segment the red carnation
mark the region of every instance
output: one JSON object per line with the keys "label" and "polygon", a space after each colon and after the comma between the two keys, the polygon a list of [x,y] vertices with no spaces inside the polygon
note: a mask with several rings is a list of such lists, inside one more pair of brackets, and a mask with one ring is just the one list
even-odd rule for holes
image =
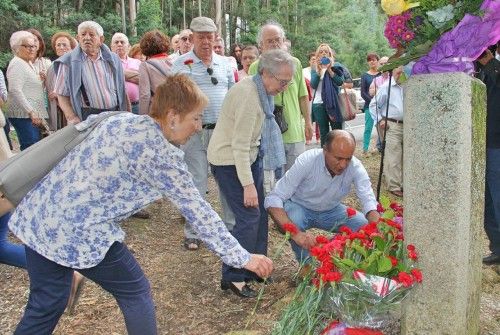
{"label": "red carnation", "polygon": [[379,213],[383,213],[385,210],[383,206],[379,203],[377,205],[377,210]]}
{"label": "red carnation", "polygon": [[412,269],[411,272],[412,275],[416,282],[421,283],[423,278],[423,276],[420,270],[416,269]]}
{"label": "red carnation", "polygon": [[397,277],[396,280],[401,283],[404,287],[411,287],[413,283],[413,277],[409,274],[405,272],[400,272]]}
{"label": "red carnation", "polygon": [[350,218],[356,215],[356,210],[350,207],[347,207],[346,211],[347,213],[347,217]]}
{"label": "red carnation", "polygon": [[193,59],[188,59],[184,61],[184,65],[188,65],[188,66],[194,63]]}
{"label": "red carnation", "polygon": [[416,249],[414,245],[410,244],[408,245],[407,246],[407,250],[411,251],[415,251],[415,249]]}
{"label": "red carnation", "polygon": [[341,233],[352,234],[352,230],[349,227],[345,226],[341,226],[339,229],[339,230]]}
{"label": "red carnation", "polygon": [[342,280],[342,275],[340,272],[336,272],[330,272],[325,275],[324,276],[324,281],[329,282],[340,282],[341,278]]}
{"label": "red carnation", "polygon": [[294,224],[289,222],[282,225],[282,227],[285,231],[286,232],[290,233],[292,235],[296,235],[299,231],[299,229]]}
{"label": "red carnation", "polygon": [[417,253],[415,252],[417,251],[410,251],[412,250],[408,251],[408,257],[413,260],[416,261],[418,257]]}
{"label": "red carnation", "polygon": [[325,244],[329,242],[328,238],[322,235],[320,235],[316,237],[316,243],[321,244]]}
{"label": "red carnation", "polygon": [[398,262],[397,258],[396,258],[392,256],[387,256],[390,258],[392,266],[395,267],[398,263]]}

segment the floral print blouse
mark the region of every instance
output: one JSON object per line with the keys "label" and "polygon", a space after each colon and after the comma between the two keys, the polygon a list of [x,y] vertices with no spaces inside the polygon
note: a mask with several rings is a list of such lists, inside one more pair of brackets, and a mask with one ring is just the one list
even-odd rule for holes
{"label": "floral print blouse", "polygon": [[[223,262],[231,266],[241,268],[249,261],[250,255],[227,230],[219,216],[201,196],[195,187],[184,160],[184,153],[165,139],[158,124],[150,116],[121,113],[104,120],[51,171],[20,203],[9,221],[9,226],[13,233],[30,248],[45,257],[61,265],[78,269],[93,267],[102,260],[110,247],[116,241],[123,242],[125,235],[120,226],[120,222],[157,199],[166,197],[174,203],[207,246],[222,258]],[[89,126],[97,120],[93,116],[76,126],[81,129]]]}

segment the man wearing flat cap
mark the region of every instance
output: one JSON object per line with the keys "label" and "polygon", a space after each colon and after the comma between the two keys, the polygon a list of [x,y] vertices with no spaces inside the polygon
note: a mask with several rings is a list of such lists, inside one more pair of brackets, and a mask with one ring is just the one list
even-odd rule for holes
{"label": "man wearing flat cap", "polygon": [[[196,17],[191,21],[190,29],[193,33],[190,37],[194,48],[189,52],[178,57],[173,63],[172,72],[188,74],[210,100],[203,113],[202,124],[202,131],[192,136],[186,144],[181,147],[185,154],[185,160],[192,175],[195,185],[201,194],[205,195],[208,188],[207,184],[208,174],[207,147],[214,128],[217,122],[224,98],[228,90],[235,83],[233,72],[227,59],[214,53],[213,49],[217,28],[213,20],[207,17]],[[187,250],[197,250],[200,242],[190,225],[185,225],[185,238],[184,245]],[[230,231],[234,223],[234,219],[225,199],[221,197],[221,202],[224,214],[224,221]]]}

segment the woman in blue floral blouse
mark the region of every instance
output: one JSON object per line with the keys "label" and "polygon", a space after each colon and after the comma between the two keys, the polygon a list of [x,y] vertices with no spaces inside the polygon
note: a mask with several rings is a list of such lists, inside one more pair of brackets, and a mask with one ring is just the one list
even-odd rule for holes
{"label": "woman in blue floral blouse", "polygon": [[[150,115],[135,115],[131,113],[122,113],[108,118],[97,126],[87,138],[70,152],[20,203],[9,222],[10,229],[26,246],[26,256],[30,281],[30,294],[24,315],[14,334],[51,334],[65,308],[69,293],[74,269],[99,285],[114,296],[123,312],[128,334],[157,334],[156,321],[149,283],[139,265],[123,242],[125,235],[120,226],[121,221],[156,200],[166,197],[176,205],[200,238],[228,265],[253,271],[260,277],[268,277],[272,270],[272,261],[261,255],[249,254],[227,230],[218,215],[196,190],[183,158],[183,153],[177,146],[185,143],[190,136],[201,129],[202,112],[208,101],[206,97],[186,75],[176,75],[167,78],[164,84],[160,85],[154,98]],[[84,128],[96,121],[91,117],[77,126]]]}

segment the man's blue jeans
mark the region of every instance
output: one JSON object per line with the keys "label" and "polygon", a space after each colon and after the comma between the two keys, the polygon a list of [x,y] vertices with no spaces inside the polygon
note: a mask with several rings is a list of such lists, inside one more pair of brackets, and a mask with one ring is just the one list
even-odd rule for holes
{"label": "man's blue jeans", "polygon": [[[97,265],[91,268],[78,270],[81,274],[90,279],[112,294],[116,299],[124,317],[128,334],[133,335],[157,335],[155,312],[149,284],[140,266],[126,246],[116,241],[108,251],[104,259]],[[43,335],[52,333],[65,309],[70,292],[73,274],[73,269],[58,264],[49,260],[26,246],[26,257],[28,265],[28,272],[30,279],[30,293],[25,312],[14,334],[18,335]]]}
{"label": "man's blue jeans", "polygon": [[485,202],[484,227],[490,243],[489,247],[492,253],[496,255],[500,255],[500,148],[486,148],[486,169]]}
{"label": "man's blue jeans", "polygon": [[[302,232],[312,228],[316,228],[331,232],[336,232],[342,226],[346,226],[356,231],[368,222],[364,215],[358,211],[355,216],[348,218],[346,212],[347,206],[340,204],[329,210],[321,212],[310,210],[290,200],[289,200],[284,203],[284,209],[290,219]],[[290,240],[292,248],[296,256],[296,259],[301,263],[306,260],[309,256],[308,250],[301,248],[292,240]]]}

